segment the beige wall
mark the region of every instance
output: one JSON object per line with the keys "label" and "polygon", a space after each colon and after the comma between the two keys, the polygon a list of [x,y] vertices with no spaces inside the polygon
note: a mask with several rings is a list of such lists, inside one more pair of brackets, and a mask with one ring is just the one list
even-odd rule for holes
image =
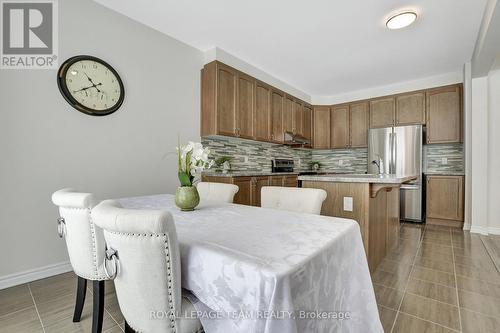
{"label": "beige wall", "polygon": [[203,64],[203,53],[193,48],[109,10],[89,0],[59,0],[59,58],[63,60],[77,54],[87,54],[100,57],[114,66],[123,79],[126,92],[125,102],[119,111],[107,117],[92,117],[78,112],[69,106],[58,91],[55,70],[0,70],[0,289],[7,276],[45,267],[47,272],[58,271],[52,265],[68,261],[64,242],[57,237],[56,224],[57,211],[50,201],[51,192],[66,186],[93,192],[102,198],[173,192],[177,185],[174,152],[178,134],[184,139],[199,139],[200,70]]}

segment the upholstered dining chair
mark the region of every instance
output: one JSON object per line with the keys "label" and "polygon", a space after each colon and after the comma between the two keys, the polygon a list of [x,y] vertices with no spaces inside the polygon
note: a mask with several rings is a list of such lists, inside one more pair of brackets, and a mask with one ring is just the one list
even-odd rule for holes
{"label": "upholstered dining chair", "polygon": [[103,229],[107,246],[106,255],[106,268],[110,276],[114,276],[115,289],[121,311],[125,319],[125,332],[198,333],[204,331],[198,318],[188,318],[185,314],[189,315],[195,311],[193,304],[182,294],[180,272],[181,266],[179,248],[175,225],[171,213],[164,211],[123,209],[117,201],[105,200],[92,210],[92,218],[98,226]]}
{"label": "upholstered dining chair", "polygon": [[199,193],[200,199],[214,201],[232,203],[235,195],[238,192],[239,188],[237,185],[220,183],[206,182],[199,182],[197,185],[197,189]]}
{"label": "upholstered dining chair", "polygon": [[303,188],[268,186],[264,186],[261,190],[261,207],[266,208],[271,208],[299,212],[315,214],[319,215],[321,212],[322,202],[327,198],[327,192],[321,189]]}
{"label": "upholstered dining chair", "polygon": [[73,322],[80,322],[82,311],[84,306],[87,286],[87,280],[93,281],[93,300],[92,333],[101,333],[103,323],[105,286],[104,281],[109,279],[106,274],[103,267],[105,246],[104,236],[102,230],[95,225],[91,218],[91,209],[96,205],[97,201],[93,195],[89,193],[79,193],[71,189],[62,189],[52,194],[52,202],[59,207],[58,230],[59,236],[65,238],[67,248],[71,264],[74,271],[77,276],[77,288],[75,308],[73,318]]}

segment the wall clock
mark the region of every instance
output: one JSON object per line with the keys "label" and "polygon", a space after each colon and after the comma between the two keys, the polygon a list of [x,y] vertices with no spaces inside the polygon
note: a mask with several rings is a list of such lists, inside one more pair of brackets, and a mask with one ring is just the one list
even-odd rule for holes
{"label": "wall clock", "polygon": [[102,116],[110,114],[119,109],[123,102],[124,98],[124,87],[121,79],[117,72],[107,63],[100,59],[95,57],[84,55],[80,55],[67,59],[61,66],[58,71],[57,80],[58,86],[61,93],[68,103],[78,110],[84,113],[95,116]]}

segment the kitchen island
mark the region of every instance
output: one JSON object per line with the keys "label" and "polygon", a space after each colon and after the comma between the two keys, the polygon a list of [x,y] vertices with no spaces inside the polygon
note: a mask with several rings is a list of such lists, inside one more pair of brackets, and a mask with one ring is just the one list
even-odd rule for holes
{"label": "kitchen island", "polygon": [[299,176],[302,187],[324,189],[328,195],[322,206],[322,215],[354,219],[359,223],[363,241],[370,269],[373,272],[391,248],[395,246],[399,237],[400,203],[400,194],[399,189],[401,184],[416,179],[416,176],[379,175],[364,174],[336,174],[332,175],[315,175]]}

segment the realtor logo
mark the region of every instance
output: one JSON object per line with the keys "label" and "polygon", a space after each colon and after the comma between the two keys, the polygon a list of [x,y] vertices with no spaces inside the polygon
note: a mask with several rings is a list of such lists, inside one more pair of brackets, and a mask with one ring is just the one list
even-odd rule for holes
{"label": "realtor logo", "polygon": [[54,69],[58,67],[57,58],[57,3],[55,0],[37,1],[25,1],[4,0],[0,1],[2,23],[1,44],[2,48],[1,53],[0,68],[5,69]]}

